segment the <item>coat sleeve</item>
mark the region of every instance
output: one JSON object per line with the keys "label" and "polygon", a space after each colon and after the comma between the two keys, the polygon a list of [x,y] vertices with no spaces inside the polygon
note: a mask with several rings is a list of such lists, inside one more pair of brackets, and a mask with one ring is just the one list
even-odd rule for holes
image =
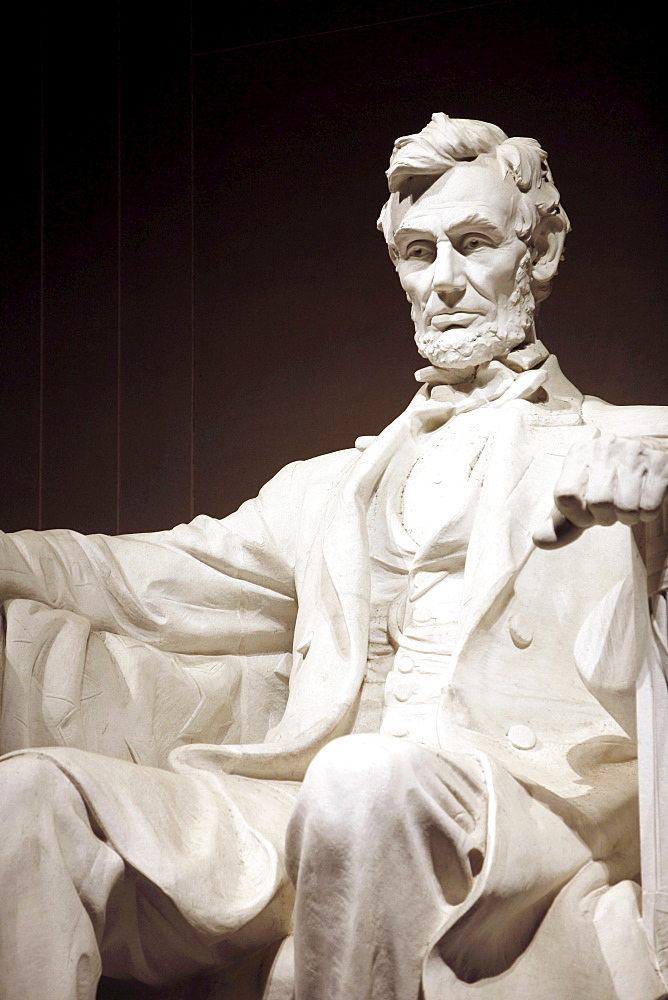
{"label": "coat sleeve", "polygon": [[243,504],[237,512],[222,520],[202,515],[169,531],[116,536],[84,535],[69,530],[29,531],[0,535],[0,599],[29,598],[55,608],[71,610],[89,619],[94,629],[124,634],[169,651],[212,654],[267,653],[289,649],[296,611],[294,576],[296,535],[302,498],[300,462],[282,469],[260,492],[258,497]]}

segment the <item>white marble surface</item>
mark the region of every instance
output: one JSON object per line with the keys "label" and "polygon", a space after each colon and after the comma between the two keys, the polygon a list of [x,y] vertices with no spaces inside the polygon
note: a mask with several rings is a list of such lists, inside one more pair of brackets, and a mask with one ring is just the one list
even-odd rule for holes
{"label": "white marble surface", "polygon": [[[5,1000],[91,1000],[100,972],[156,984],[199,971],[201,1000],[415,1000],[421,984],[426,999],[659,1000],[668,964],[668,784],[664,750],[668,732],[666,591],[668,410],[661,407],[616,407],[584,395],[569,382],[534,333],[534,306],[550,292],[569,226],[543,152],[534,139],[509,139],[495,126],[436,115],[422,133],[397,140],[388,172],[390,195],[379,221],[411,309],[417,346],[429,365],[415,375],[422,386],[407,409],[378,436],[360,436],[355,448],[287,467],[235,514],[221,521],[203,516],[169,531],[113,538],[55,531],[0,536],[0,595],[5,608],[0,732],[3,840],[0,849],[0,996]],[[268,947],[263,965],[241,964]]]}

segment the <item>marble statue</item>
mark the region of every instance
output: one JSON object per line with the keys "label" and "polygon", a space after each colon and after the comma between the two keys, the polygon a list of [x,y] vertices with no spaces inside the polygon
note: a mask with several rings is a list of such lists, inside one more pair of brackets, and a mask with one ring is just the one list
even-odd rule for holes
{"label": "marble statue", "polygon": [[112,537],[61,530],[16,533],[0,538],[0,578],[4,631],[1,731],[0,996],[5,1000],[92,1000],[100,974],[158,984],[208,971],[206,998],[273,1000],[658,1000],[668,993],[667,561],[668,407],[617,407],[583,394],[568,381],[535,333],[534,308],[550,292],[569,225],[543,151],[534,139],[508,137],[494,125],[436,114],[421,132],[396,141],[388,173],[390,195],[378,221],[411,309],[418,349],[429,364],[416,374],[421,387],[406,410],[377,437],[360,438],[352,449],[289,465],[229,518],[199,517],[170,531]]}

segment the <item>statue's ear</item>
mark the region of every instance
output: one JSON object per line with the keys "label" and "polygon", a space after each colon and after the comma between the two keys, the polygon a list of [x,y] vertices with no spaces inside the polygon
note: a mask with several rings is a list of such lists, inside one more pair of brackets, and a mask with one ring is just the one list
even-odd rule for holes
{"label": "statue's ear", "polygon": [[561,208],[556,213],[544,216],[532,235],[532,258],[531,281],[534,298],[537,303],[549,295],[551,283],[557,273],[559,264],[563,258],[563,251],[565,239],[570,227],[566,216]]}

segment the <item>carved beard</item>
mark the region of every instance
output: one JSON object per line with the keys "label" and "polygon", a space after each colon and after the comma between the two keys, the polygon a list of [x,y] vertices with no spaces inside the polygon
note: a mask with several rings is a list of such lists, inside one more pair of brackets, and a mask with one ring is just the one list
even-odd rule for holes
{"label": "carved beard", "polygon": [[518,266],[515,278],[515,287],[508,300],[504,325],[500,327],[499,321],[484,323],[472,330],[465,328],[455,328],[442,332],[420,331],[416,329],[415,340],[419,353],[436,367],[457,369],[473,367],[507,355],[515,347],[524,341],[532,328],[535,309],[535,304],[530,285],[530,254],[528,250]]}

